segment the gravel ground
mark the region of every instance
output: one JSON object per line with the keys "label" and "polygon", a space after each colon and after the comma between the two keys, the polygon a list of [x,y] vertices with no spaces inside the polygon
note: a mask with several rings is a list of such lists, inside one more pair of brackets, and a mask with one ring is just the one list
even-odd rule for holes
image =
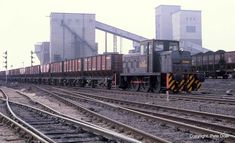
{"label": "gravel ground", "polygon": [[[197,140],[194,140],[190,137],[195,135],[187,131],[179,129],[173,126],[170,126],[159,121],[160,122],[149,120],[143,117],[141,117],[135,114],[131,114],[123,111],[117,110],[116,108],[107,106],[102,106],[98,104],[96,104],[96,102],[80,99],[80,101],[75,101],[78,102],[85,107],[90,110],[95,111],[95,112],[108,117],[112,119],[128,125],[141,130],[143,131],[162,138],[166,139],[170,141],[179,142],[185,141],[200,142],[208,142],[206,141],[201,139]],[[70,102],[74,102],[73,98]],[[213,142],[215,142],[214,139]]]}
{"label": "gravel ground", "polygon": [[[111,97],[116,99],[120,99],[130,101],[134,101],[149,104],[165,106],[173,107],[178,108],[193,110],[207,112],[221,114],[235,116],[235,106],[233,105],[226,105],[214,103],[208,103],[196,102],[179,100],[173,99],[169,101],[166,101],[166,97],[165,99],[159,98],[157,98],[158,95],[156,94],[152,96],[157,96],[155,97],[149,97],[138,95],[128,95],[111,93],[94,91],[90,90],[87,90],[86,92],[95,94],[100,96]],[[83,89],[82,92],[84,91]]]}
{"label": "gravel ground", "polygon": [[[21,138],[17,135],[13,132],[15,131],[10,130],[9,127],[2,123],[0,123],[0,143],[6,143],[4,142],[13,143],[25,143],[25,140]],[[6,115],[7,114],[6,111],[6,105],[4,101],[0,100],[0,112]],[[3,96],[2,93],[0,93],[0,97],[2,100]]]}
{"label": "gravel ground", "polygon": [[[186,140],[194,143],[198,142],[215,142],[215,140],[197,139],[193,139],[192,136],[196,136],[188,131],[184,131],[174,127],[169,126],[166,124],[164,124],[152,121],[147,120],[144,118],[139,117],[135,115],[131,115],[128,113],[113,110],[113,109],[105,107],[101,107],[92,103],[80,102],[82,105],[91,110],[116,120],[117,121],[127,124],[144,131],[163,138],[176,142],[182,142],[182,140]],[[32,89],[27,95],[38,101],[39,101],[60,112],[78,119],[82,119],[84,120],[91,121],[88,119],[78,111],[72,107],[65,105],[61,102],[60,101],[56,101],[53,97],[49,97],[44,94],[46,93],[39,92]],[[35,91],[35,94],[30,93]]]}
{"label": "gravel ground", "polygon": [[[182,139],[185,139],[191,142],[218,142],[220,141],[201,139],[192,139],[192,136],[196,136],[184,131],[179,130],[169,126],[150,121],[147,121],[143,118],[133,115],[129,115],[129,114],[97,106],[93,104],[85,103],[81,103],[91,110],[97,111],[96,112],[109,117],[115,118],[115,120],[135,126],[135,127],[145,131],[156,135],[157,136],[160,134],[162,138],[167,138],[172,141],[177,142],[182,142]],[[189,109],[217,113],[231,115],[235,115],[235,107],[233,106],[223,105],[217,106],[217,104],[199,103],[188,101],[189,102],[181,101],[172,101],[166,102],[165,100],[154,98],[149,98],[137,96],[128,95],[128,96],[124,95],[105,93],[100,93],[104,96],[110,96],[122,99],[141,102],[145,103],[161,105]],[[71,115],[75,118],[84,119],[90,121],[87,119],[72,107],[67,106],[60,102],[55,100],[54,98],[42,96],[42,93],[30,94],[32,95],[28,94],[34,98],[34,99],[40,101],[58,111]],[[29,92],[34,92],[33,90]],[[18,87],[19,89],[22,87]]]}
{"label": "gravel ground", "polygon": [[202,86],[200,90],[198,90],[202,92],[211,93],[213,95],[226,95],[228,93],[232,94],[233,95],[234,95],[233,97],[235,97],[235,85],[235,79],[206,79],[205,82],[202,83]]}
{"label": "gravel ground", "polygon": [[5,142],[10,143],[25,143],[26,141],[18,136],[18,135],[15,134],[14,131],[10,130],[9,127],[4,124],[0,123],[0,142],[3,143],[7,143]]}

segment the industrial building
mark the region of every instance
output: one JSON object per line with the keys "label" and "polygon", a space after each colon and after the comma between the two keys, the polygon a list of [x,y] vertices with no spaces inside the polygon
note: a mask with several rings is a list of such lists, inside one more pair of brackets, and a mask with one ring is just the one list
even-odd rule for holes
{"label": "industrial building", "polygon": [[50,62],[50,42],[43,42],[35,44],[35,53],[40,61],[41,64],[46,64]]}
{"label": "industrial building", "polygon": [[[49,52],[45,51],[47,52],[43,54],[43,50],[39,51],[40,48],[36,49],[36,52],[39,58],[41,64],[46,64],[48,61],[42,58],[47,57],[47,54],[49,53],[49,62],[53,62],[78,58],[96,55],[98,54],[98,43],[95,42],[95,36],[96,30],[100,30],[106,33],[104,38],[105,44],[105,52],[107,52],[107,33],[113,34],[113,52],[117,52],[117,36],[133,41],[134,50],[130,50],[130,53],[134,53],[139,52],[139,42],[148,39],[144,37],[134,34],[116,27],[111,26],[102,22],[96,21],[95,14],[73,13],[57,13],[53,12],[50,16],[50,41]],[[167,5],[161,5],[155,8],[156,32],[156,39],[163,40],[175,40],[180,41],[180,48],[186,51],[189,51],[193,54],[195,54],[208,51],[208,50],[202,47],[202,39],[201,16],[201,11],[195,10],[181,10],[181,6]],[[45,54],[44,57],[41,56]]]}
{"label": "industrial building", "polygon": [[201,11],[197,10],[181,10],[181,6],[167,5],[161,5],[157,7],[156,7],[155,11],[156,33],[156,39],[173,40],[181,41],[180,42],[180,47],[185,50],[189,51],[193,54],[199,53],[200,52],[204,52],[208,51],[208,50],[202,47],[202,38],[201,17]]}
{"label": "industrial building", "polygon": [[95,14],[91,14],[71,13],[51,13],[50,18],[50,40],[51,44],[50,49],[50,62],[52,62],[75,58],[89,56],[98,54],[97,53],[97,47],[95,41]]}
{"label": "industrial building", "polygon": [[[107,54],[107,33],[113,34],[113,52],[117,52],[117,36],[133,41],[133,47],[136,47],[140,41],[146,40],[148,38],[143,37],[127,31],[121,29],[95,20],[95,14],[71,13],[51,13],[50,20],[50,37],[49,56],[49,62],[53,62],[72,59],[77,58],[92,56],[98,54],[98,45],[95,41],[95,31],[98,30],[105,32],[104,40],[106,44],[105,45],[105,51]],[[35,49],[41,64],[45,64],[44,60],[42,55],[47,54],[47,51],[45,54],[40,45],[36,44]]]}

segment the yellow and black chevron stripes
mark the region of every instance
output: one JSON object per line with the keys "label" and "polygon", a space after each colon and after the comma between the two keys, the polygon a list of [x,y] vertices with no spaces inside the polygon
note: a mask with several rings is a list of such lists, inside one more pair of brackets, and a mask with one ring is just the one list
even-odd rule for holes
{"label": "yellow and black chevron stripes", "polygon": [[198,91],[197,90],[201,87],[201,82],[198,80],[197,79],[194,83],[195,85],[194,90]]}
{"label": "yellow and black chevron stripes", "polygon": [[168,90],[174,91],[175,87],[175,83],[174,79],[173,74],[167,74],[168,82],[168,88],[167,86]]}
{"label": "yellow and black chevron stripes", "polygon": [[168,90],[172,91],[176,93],[177,92],[183,91],[190,92],[195,90],[196,92],[201,86],[201,82],[198,80],[196,75],[194,74],[187,74],[183,76],[186,78],[182,78],[182,80],[176,82],[174,78],[174,75],[170,73],[171,74],[166,74],[167,80],[167,85],[166,83],[167,90]]}
{"label": "yellow and black chevron stripes", "polygon": [[187,91],[192,91],[193,84],[195,81],[195,76],[194,75],[190,75],[189,78],[187,86],[186,84],[187,88]]}
{"label": "yellow and black chevron stripes", "polygon": [[186,82],[184,81],[186,80],[182,79],[179,84],[178,89],[178,91],[182,91],[184,87]]}

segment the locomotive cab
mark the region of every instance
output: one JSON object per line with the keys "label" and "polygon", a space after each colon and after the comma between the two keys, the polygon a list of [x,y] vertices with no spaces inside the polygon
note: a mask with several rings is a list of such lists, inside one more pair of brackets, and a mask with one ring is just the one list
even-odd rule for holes
{"label": "locomotive cab", "polygon": [[173,72],[171,73],[178,72],[186,72],[191,71],[191,56],[190,52],[181,50],[179,47],[179,43],[178,41],[164,40],[148,40],[141,42],[141,55],[146,55],[147,67],[147,72],[155,73],[156,72],[162,73],[166,73]]}

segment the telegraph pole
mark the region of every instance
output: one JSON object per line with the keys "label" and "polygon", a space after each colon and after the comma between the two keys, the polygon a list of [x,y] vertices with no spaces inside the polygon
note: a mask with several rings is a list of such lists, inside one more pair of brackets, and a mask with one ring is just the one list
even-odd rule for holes
{"label": "telegraph pole", "polygon": [[5,66],[4,66],[6,70],[5,77],[6,75],[5,80],[6,78],[6,84],[7,82],[7,71],[8,73],[7,68],[8,68],[7,65],[7,56],[8,54],[6,50],[4,53],[4,56],[3,56],[5,60],[4,62],[5,64]]}

